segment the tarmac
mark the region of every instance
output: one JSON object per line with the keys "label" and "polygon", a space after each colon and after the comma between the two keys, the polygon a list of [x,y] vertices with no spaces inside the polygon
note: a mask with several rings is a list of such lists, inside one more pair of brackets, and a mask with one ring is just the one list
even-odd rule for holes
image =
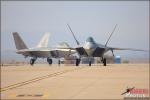
{"label": "tarmac", "polygon": [[28,65],[10,66],[1,66],[1,99],[20,99],[18,100],[25,99],[122,99],[126,96],[121,94],[126,91],[127,87],[134,87],[138,89],[148,89],[149,92],[149,64],[109,64],[106,67],[101,64],[97,65],[93,65],[90,67],[87,65],[81,65],[77,67],[72,65],[64,66],[66,65],[57,66],[59,65],[54,65],[50,66],[46,64],[36,64],[33,66]]}

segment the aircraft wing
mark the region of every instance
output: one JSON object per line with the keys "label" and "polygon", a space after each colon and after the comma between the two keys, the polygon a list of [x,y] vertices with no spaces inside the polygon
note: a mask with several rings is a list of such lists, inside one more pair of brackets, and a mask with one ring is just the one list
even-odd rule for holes
{"label": "aircraft wing", "polygon": [[87,52],[85,50],[82,46],[77,46],[79,47],[71,48],[73,47],[62,48],[60,49],[64,49],[68,50],[66,49],[74,51],[74,53],[77,53],[81,56],[88,56]]}
{"label": "aircraft wing", "polygon": [[137,49],[129,48],[120,48],[108,47],[110,50],[126,50],[137,51],[141,51],[148,52],[148,50]]}
{"label": "aircraft wing", "polygon": [[55,58],[62,58],[67,57],[75,53],[77,53],[75,52],[77,51],[72,48],[54,48],[56,49],[52,49],[50,52],[51,56]]}
{"label": "aircraft wing", "polygon": [[72,54],[76,53],[76,51],[69,48],[46,48],[44,49],[26,49],[18,50],[17,53],[20,54],[21,54],[27,57],[28,56],[33,57],[34,56],[43,58],[46,57],[51,57],[55,58],[68,56]]}
{"label": "aircraft wing", "polygon": [[40,49],[42,50],[38,49],[37,50],[35,49],[21,49],[23,50],[18,50],[17,53],[20,54],[21,54],[27,57],[27,56],[34,57],[32,56],[41,57],[50,57],[50,51],[52,50],[44,49],[46,50]]}

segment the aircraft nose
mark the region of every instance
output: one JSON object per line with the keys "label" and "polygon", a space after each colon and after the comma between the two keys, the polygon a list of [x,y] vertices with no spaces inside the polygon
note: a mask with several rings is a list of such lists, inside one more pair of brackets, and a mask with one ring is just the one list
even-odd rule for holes
{"label": "aircraft nose", "polygon": [[95,47],[91,44],[89,44],[87,48],[91,50],[92,49]]}
{"label": "aircraft nose", "polygon": [[91,43],[86,43],[84,46],[85,49],[91,50],[95,49],[95,44]]}
{"label": "aircraft nose", "polygon": [[89,46],[88,49],[90,49],[90,50],[94,48],[91,46]]}

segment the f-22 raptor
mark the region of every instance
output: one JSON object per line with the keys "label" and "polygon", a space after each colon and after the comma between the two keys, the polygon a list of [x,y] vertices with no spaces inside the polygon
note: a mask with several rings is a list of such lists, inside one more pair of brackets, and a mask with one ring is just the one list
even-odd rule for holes
{"label": "f-22 raptor", "polygon": [[[51,48],[47,46],[48,44],[49,37],[50,33],[45,33],[44,35],[36,47],[30,48],[28,48],[22,39],[17,32],[13,32],[13,35],[17,51],[16,52],[16,53],[21,54],[25,56],[25,58],[27,57],[31,57],[30,62],[31,65],[35,65],[34,64],[37,58],[47,58],[47,62],[51,65],[53,63],[52,58],[54,58],[58,59],[67,57],[76,52],[75,50],[71,50],[68,48],[70,48],[68,44],[64,42],[62,42],[60,46],[56,48],[52,47],[54,48]],[[65,49],[62,48],[66,47],[65,48]],[[57,61],[60,62],[60,61],[61,60]]]}
{"label": "f-22 raptor", "polygon": [[75,36],[75,35],[72,30],[70,26],[69,25],[68,23],[67,25],[68,27],[73,36],[74,40],[75,39],[77,46],[78,47],[70,48],[72,50],[76,50],[79,55],[79,58],[76,59],[76,66],[79,66],[80,61],[81,57],[88,57],[89,59],[89,66],[91,66],[91,58],[94,57],[99,57],[101,60],[104,66],[106,66],[107,62],[106,63],[106,58],[104,58],[104,54],[109,51],[111,51],[113,55],[114,57],[114,55],[113,51],[116,50],[126,50],[141,51],[147,51],[145,50],[136,49],[128,48],[119,48],[111,47],[107,46],[107,45],[109,41],[117,26],[117,23],[115,26],[108,39],[106,43],[105,44],[105,45],[100,44],[96,42],[95,41],[92,37],[88,37],[85,43],[85,45],[84,43],[82,47],[79,42]]}

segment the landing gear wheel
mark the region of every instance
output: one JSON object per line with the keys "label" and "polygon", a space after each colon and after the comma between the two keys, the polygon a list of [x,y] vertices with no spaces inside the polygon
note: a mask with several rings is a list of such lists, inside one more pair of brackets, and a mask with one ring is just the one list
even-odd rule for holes
{"label": "landing gear wheel", "polygon": [[76,66],[79,66],[80,62],[80,59],[76,59]]}
{"label": "landing gear wheel", "polygon": [[58,60],[58,64],[60,67],[61,62],[62,61]]}
{"label": "landing gear wheel", "polygon": [[52,59],[48,58],[47,57],[47,61],[50,66],[52,63]]}
{"label": "landing gear wheel", "polygon": [[32,65],[33,67],[35,60],[36,59],[31,59],[30,61],[30,65]]}
{"label": "landing gear wheel", "polygon": [[106,66],[106,58],[104,58],[103,61],[103,65]]}
{"label": "landing gear wheel", "polygon": [[89,61],[89,66],[91,66],[91,61]]}

